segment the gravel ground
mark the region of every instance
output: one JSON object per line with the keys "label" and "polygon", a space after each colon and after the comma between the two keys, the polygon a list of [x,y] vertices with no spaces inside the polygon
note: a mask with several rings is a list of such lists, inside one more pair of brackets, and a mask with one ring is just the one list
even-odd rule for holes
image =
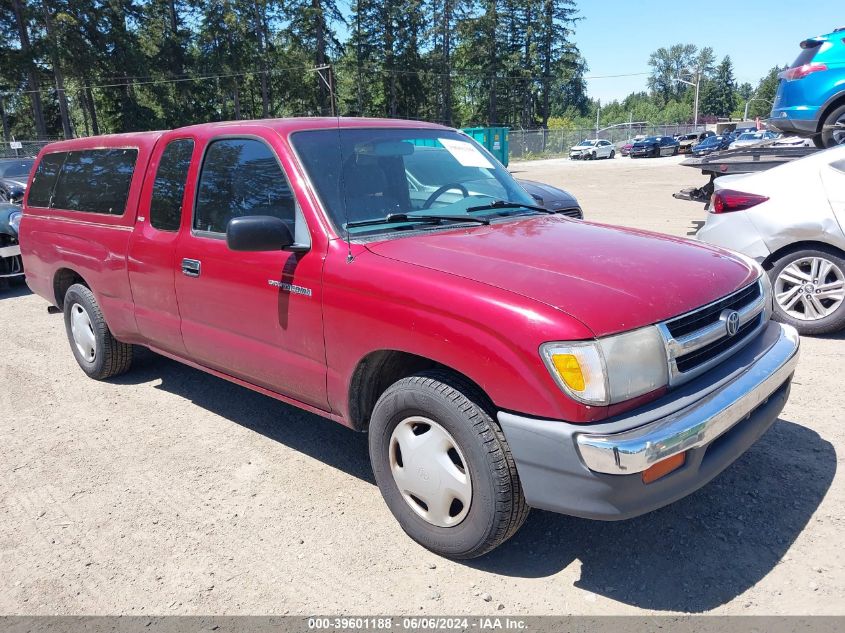
{"label": "gravel ground", "polygon": [[[5,333],[0,378],[0,614],[381,614],[385,613],[516,614],[618,614],[678,612],[749,614],[845,614],[845,571],[842,542],[845,493],[840,466],[845,445],[842,377],[845,373],[845,336],[806,340],[790,400],[779,422],[742,458],[703,490],[669,507],[627,522],[599,523],[535,511],[513,541],[480,560],[461,564],[434,556],[405,537],[382,502],[368,465],[365,436],[151,353],[142,353],[133,372],[108,384],[86,379],[68,349],[61,317],[48,315],[45,302],[22,288],[0,291],[0,322]],[[565,187],[577,195],[589,219],[687,236],[703,217],[702,205],[671,199],[672,191],[704,182],[700,173],[678,166],[678,159],[617,160],[582,163],[554,160],[510,165],[515,174]]]}

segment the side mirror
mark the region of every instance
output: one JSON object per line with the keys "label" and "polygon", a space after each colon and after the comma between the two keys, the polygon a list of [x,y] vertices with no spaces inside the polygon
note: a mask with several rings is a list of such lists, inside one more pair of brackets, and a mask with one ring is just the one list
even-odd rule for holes
{"label": "side mirror", "polygon": [[246,216],[234,218],[228,222],[226,233],[227,246],[234,251],[272,251],[287,250],[295,252],[303,252],[308,250],[307,246],[296,244],[288,223],[275,216]]}

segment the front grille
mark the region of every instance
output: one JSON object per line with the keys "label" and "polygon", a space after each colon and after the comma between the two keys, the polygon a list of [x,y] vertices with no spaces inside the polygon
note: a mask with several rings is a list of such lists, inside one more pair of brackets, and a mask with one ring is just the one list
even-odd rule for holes
{"label": "front grille", "polygon": [[[688,313],[659,324],[659,329],[666,343],[669,362],[670,386],[676,386],[692,379],[718,364],[749,342],[763,327],[771,315],[771,297],[764,293],[763,281],[759,280],[726,297]],[[739,317],[738,330],[733,336],[729,335],[726,323],[721,317],[725,310],[737,312]]]}
{"label": "front grille", "polygon": [[557,213],[569,217],[577,219],[583,219],[583,214],[581,209],[577,207],[570,207],[572,208],[554,209]]}
{"label": "front grille", "polygon": [[705,307],[672,320],[666,323],[668,330],[672,337],[678,339],[717,322],[723,310],[729,309],[738,311],[758,301],[762,292],[760,283],[755,283],[739,291]]}
{"label": "front grille", "polygon": [[743,325],[738,329],[737,334],[732,337],[727,336],[687,354],[680,356],[676,359],[676,365],[679,372],[683,373],[691,370],[715,358],[725,351],[734,346],[739,344],[754,331],[760,324],[763,317],[761,313]]}

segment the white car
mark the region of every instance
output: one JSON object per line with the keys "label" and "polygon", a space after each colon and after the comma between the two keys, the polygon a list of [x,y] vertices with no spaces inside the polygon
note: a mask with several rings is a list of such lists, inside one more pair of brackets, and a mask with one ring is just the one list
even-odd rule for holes
{"label": "white car", "polygon": [[615,146],[609,141],[601,139],[585,139],[570,149],[570,158],[574,160],[577,159],[583,159],[594,160],[598,158],[615,158]]}
{"label": "white car", "polygon": [[766,130],[742,133],[737,139],[730,144],[729,149],[733,149],[755,145],[762,142],[776,139],[779,135],[773,132]]}
{"label": "white car", "polygon": [[845,329],[845,182],[845,144],[758,173],[724,176],[716,179],[706,221],[696,236],[699,240],[739,252],[758,261],[767,270],[774,289],[774,316],[779,320],[794,326],[801,334],[822,334]]}

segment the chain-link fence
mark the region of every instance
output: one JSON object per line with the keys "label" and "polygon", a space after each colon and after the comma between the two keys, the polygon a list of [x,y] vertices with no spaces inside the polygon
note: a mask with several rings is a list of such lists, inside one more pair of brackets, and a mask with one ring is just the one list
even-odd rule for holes
{"label": "chain-link fence", "polygon": [[33,140],[5,142],[0,143],[0,158],[31,158],[36,156],[43,146],[58,139],[52,140]]}
{"label": "chain-link fence", "polygon": [[[629,139],[639,135],[672,136],[696,131],[692,124],[668,125],[636,125],[612,128],[600,131],[597,136],[595,129],[578,129],[574,130],[556,129],[537,129],[533,130],[513,129],[509,130],[509,157],[510,161],[568,156],[570,148],[585,139],[606,139],[619,146]],[[704,127],[700,125],[698,131],[703,131]]]}

